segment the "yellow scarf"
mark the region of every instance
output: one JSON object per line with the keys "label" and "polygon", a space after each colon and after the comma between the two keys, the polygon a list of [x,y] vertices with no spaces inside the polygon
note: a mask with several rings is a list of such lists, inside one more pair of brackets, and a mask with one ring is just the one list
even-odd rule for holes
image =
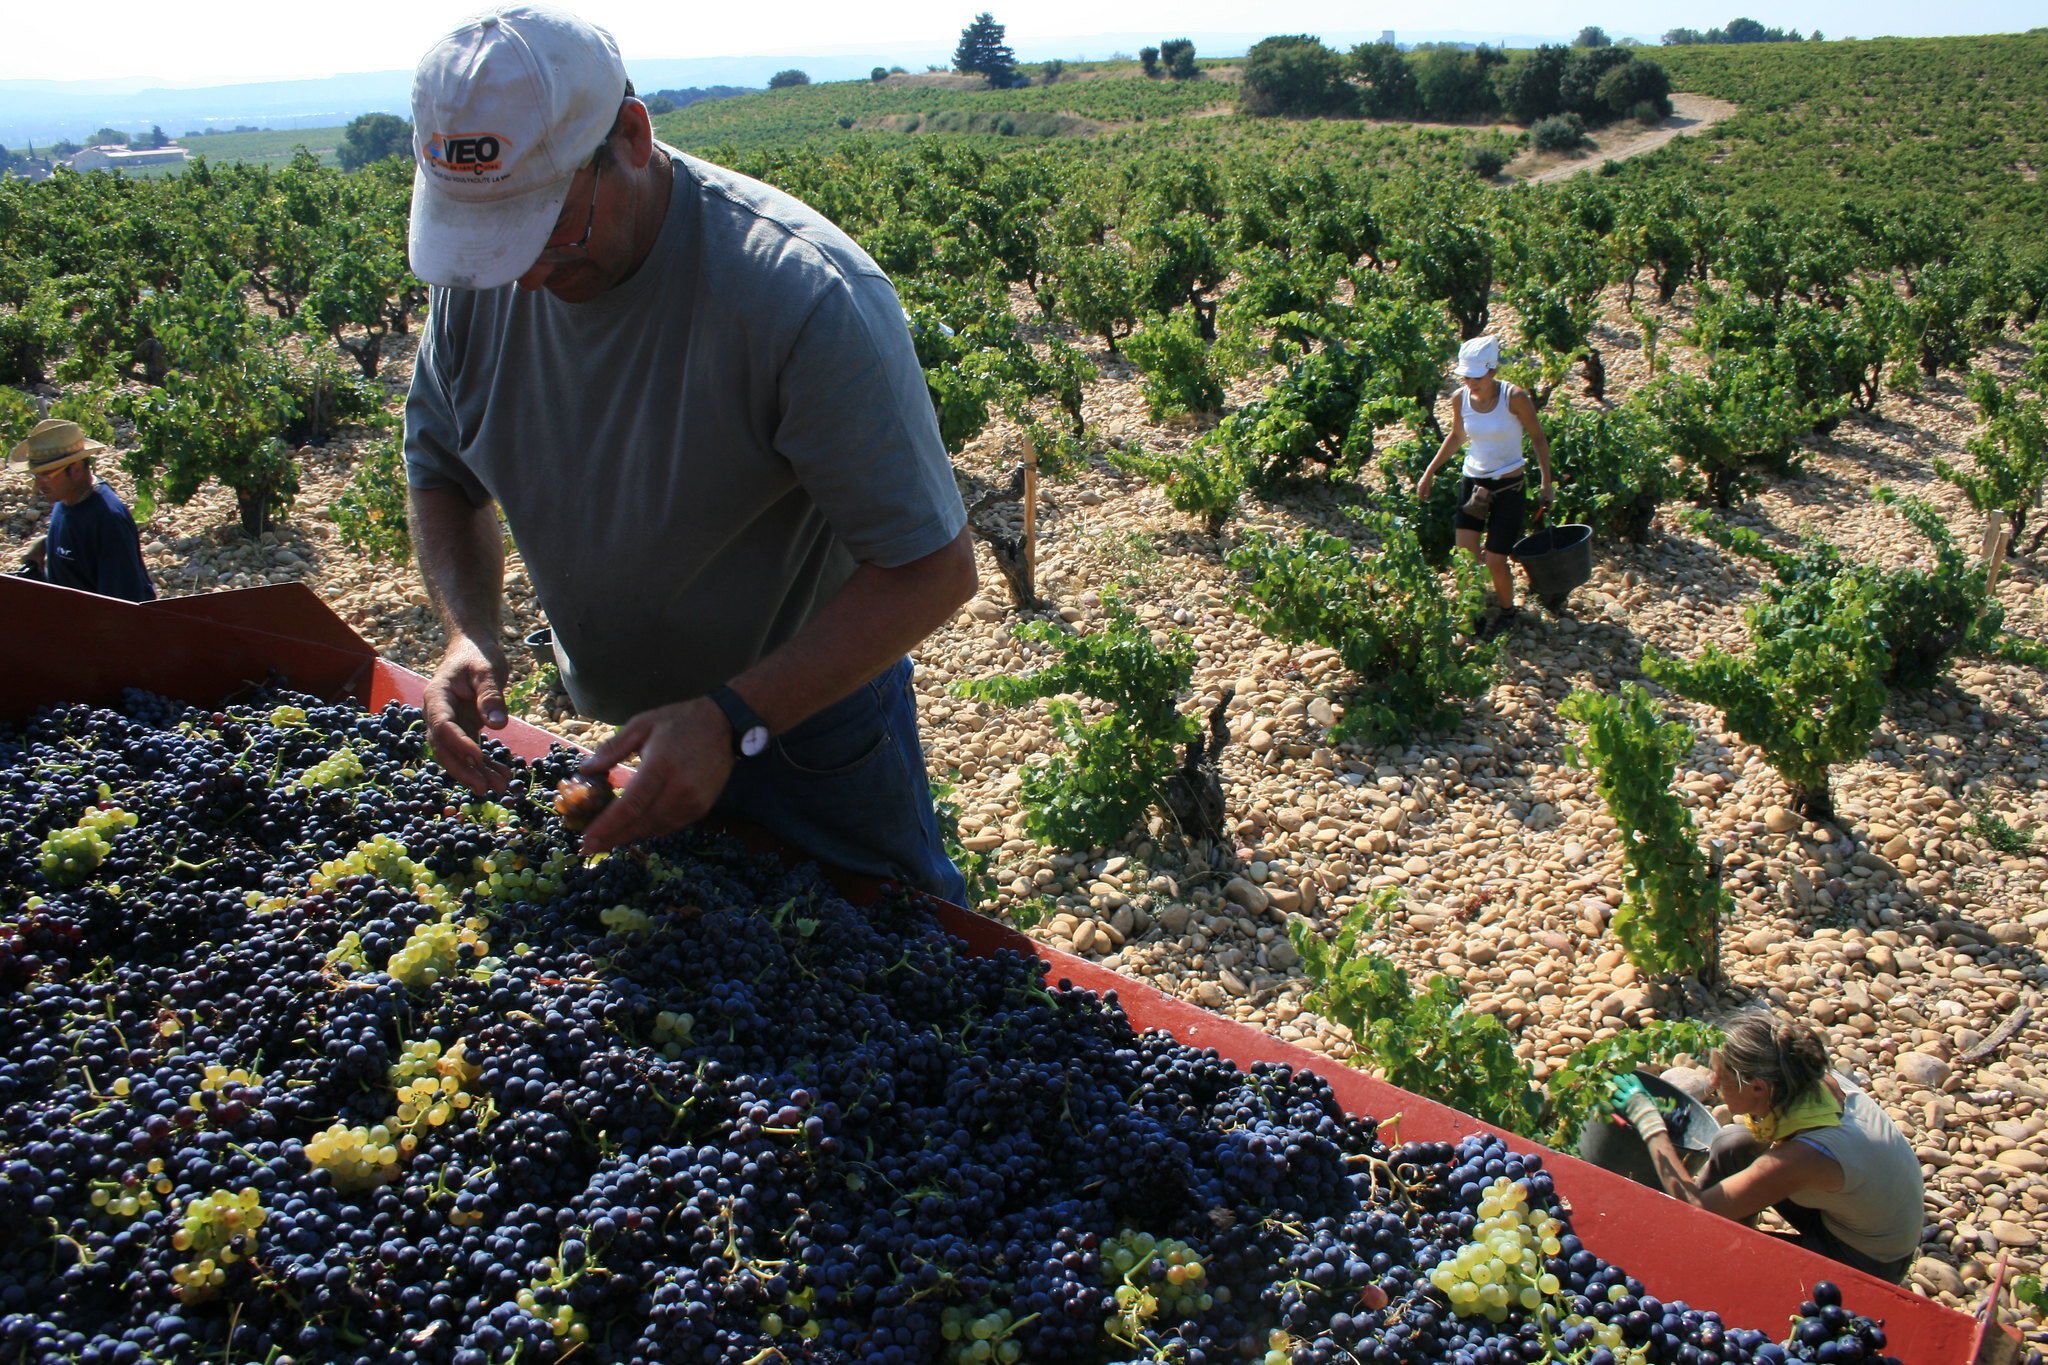
{"label": "yellow scarf", "polygon": [[1811,1129],[1840,1125],[1843,1107],[1826,1084],[1818,1084],[1785,1107],[1762,1116],[1740,1115],[1740,1120],[1765,1147]]}

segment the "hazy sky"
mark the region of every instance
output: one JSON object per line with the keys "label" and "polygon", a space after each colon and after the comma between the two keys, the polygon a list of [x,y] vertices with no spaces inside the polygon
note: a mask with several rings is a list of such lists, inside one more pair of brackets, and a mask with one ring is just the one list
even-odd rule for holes
{"label": "hazy sky", "polygon": [[[1734,0],[1677,0],[1649,8],[1613,0],[1468,0],[1454,8],[1420,8],[1377,0],[1124,0],[1110,7],[1091,0],[1036,0],[1027,7],[1007,7],[998,0],[891,0],[869,5],[835,0],[780,0],[776,3],[679,4],[672,0],[590,0],[573,6],[615,33],[628,59],[794,53],[824,46],[857,45],[864,50],[949,43],[984,4],[1007,26],[1011,43],[1110,32],[1307,32],[1395,28],[1573,34],[1584,23],[1652,37],[1674,26],[1709,28],[1745,13],[1768,25],[1823,30],[1829,37],[2011,32],[2048,22],[2042,0]],[[356,0],[338,7],[271,0],[203,0],[184,6],[157,0],[104,0],[79,11],[55,2],[14,5],[0,49],[0,79],[81,79],[155,76],[176,84],[265,80],[408,68],[434,39],[480,5],[473,0]]]}

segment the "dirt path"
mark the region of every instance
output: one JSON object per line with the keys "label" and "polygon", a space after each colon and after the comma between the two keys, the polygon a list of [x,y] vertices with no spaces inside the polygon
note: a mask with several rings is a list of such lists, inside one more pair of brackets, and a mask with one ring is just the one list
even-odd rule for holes
{"label": "dirt path", "polygon": [[1655,128],[1644,128],[1631,122],[1617,123],[1592,139],[1592,150],[1572,155],[1534,154],[1520,158],[1507,168],[1507,177],[1542,182],[1560,181],[1597,168],[1606,162],[1623,160],[1655,150],[1678,136],[1701,132],[1737,112],[1737,104],[1687,92],[1672,94],[1674,113]]}

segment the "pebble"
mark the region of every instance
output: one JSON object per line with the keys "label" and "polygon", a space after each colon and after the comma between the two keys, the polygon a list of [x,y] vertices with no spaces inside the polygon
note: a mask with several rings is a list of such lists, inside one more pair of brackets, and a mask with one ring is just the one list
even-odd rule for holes
{"label": "pebble", "polygon": [[1941,1058],[1921,1052],[1908,1052],[1900,1055],[1895,1065],[1899,1076],[1910,1083],[1932,1089],[1940,1088],[1949,1078],[1952,1070],[1949,1064]]}

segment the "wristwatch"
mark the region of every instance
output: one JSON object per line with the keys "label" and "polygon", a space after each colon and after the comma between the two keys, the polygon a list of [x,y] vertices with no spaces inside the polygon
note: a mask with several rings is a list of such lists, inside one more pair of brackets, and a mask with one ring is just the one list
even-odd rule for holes
{"label": "wristwatch", "polygon": [[767,724],[730,685],[720,685],[707,695],[723,712],[731,727],[734,758],[752,758],[764,752],[772,737]]}

